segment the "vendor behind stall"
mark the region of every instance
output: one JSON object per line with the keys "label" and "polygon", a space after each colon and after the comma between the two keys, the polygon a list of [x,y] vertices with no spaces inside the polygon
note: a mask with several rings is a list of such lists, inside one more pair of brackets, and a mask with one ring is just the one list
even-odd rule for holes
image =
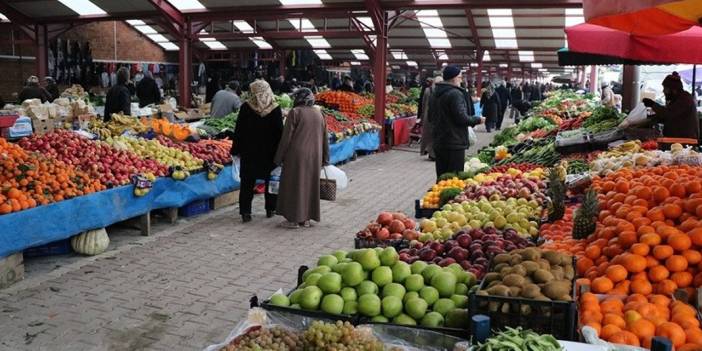
{"label": "vendor behind stall", "polygon": [[667,76],[662,83],[666,100],[665,107],[648,98],[643,99],[643,104],[653,110],[655,114],[652,118],[653,123],[661,123],[664,125],[663,132],[663,136],[667,138],[686,138],[699,140],[699,122],[697,116],[695,101],[691,94],[684,90],[680,76],[676,71]]}

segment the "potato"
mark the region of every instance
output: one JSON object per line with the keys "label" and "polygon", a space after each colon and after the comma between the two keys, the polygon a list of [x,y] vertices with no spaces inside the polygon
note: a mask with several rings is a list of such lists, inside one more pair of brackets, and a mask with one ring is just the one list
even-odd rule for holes
{"label": "potato", "polygon": [[512,287],[513,286],[521,287],[523,285],[524,281],[524,277],[518,274],[512,273],[505,276],[504,276],[502,280],[504,285]]}
{"label": "potato", "polygon": [[501,277],[503,277],[503,278],[507,275],[512,273],[512,268],[510,267],[505,267],[501,269],[500,272]]}
{"label": "potato", "polygon": [[520,296],[521,290],[522,289],[518,286],[512,286],[508,289],[510,289],[510,297],[516,297]]}
{"label": "potato", "polygon": [[542,293],[546,296],[552,299],[556,299],[560,298],[569,294],[571,289],[571,285],[569,281],[561,280],[554,280],[544,285],[542,289]]}
{"label": "potato", "polygon": [[543,269],[548,270],[550,270],[551,266],[547,259],[539,259],[538,262],[539,266]]}
{"label": "potato", "polygon": [[565,267],[571,266],[572,268],[573,263],[573,259],[571,255],[562,254],[561,257],[561,265]]}
{"label": "potato", "polygon": [[551,270],[551,274],[553,275],[556,280],[560,280],[564,279],[564,271],[562,267],[560,266],[552,266]]}
{"label": "potato", "polygon": [[572,280],[573,279],[575,275],[575,271],[572,265],[573,264],[569,264],[564,266],[564,279],[568,280]]}
{"label": "potato", "polygon": [[526,268],[521,264],[515,265],[517,266],[512,267],[512,273],[514,274],[518,274],[522,276],[526,276],[527,272]]}

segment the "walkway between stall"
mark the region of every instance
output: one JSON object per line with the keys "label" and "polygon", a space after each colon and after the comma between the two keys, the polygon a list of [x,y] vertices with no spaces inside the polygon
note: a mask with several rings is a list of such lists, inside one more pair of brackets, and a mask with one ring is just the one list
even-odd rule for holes
{"label": "walkway between stall", "polygon": [[[154,227],[154,236],[142,237],[126,228],[108,229],[113,241],[108,252],[93,258],[62,256],[26,261],[28,279],[0,292],[0,335],[6,335],[0,341],[0,349],[21,350],[200,350],[208,345],[222,341],[244,315],[251,295],[268,296],[277,289],[291,287],[296,279],[296,268],[323,253],[338,249],[352,249],[355,233],[382,210],[402,210],[409,214],[413,213],[414,200],[426,191],[435,179],[433,163],[420,158],[417,152],[396,150],[358,159],[343,166],[351,180],[348,188],[338,194],[336,202],[322,202],[322,223],[305,230],[285,230],[276,226],[283,218],[265,219],[261,195],[255,199],[255,218],[250,224],[242,225],[236,207],[229,207],[171,225]],[[493,134],[487,134],[481,126],[478,130],[479,145],[469,151],[474,152],[492,140]]]}

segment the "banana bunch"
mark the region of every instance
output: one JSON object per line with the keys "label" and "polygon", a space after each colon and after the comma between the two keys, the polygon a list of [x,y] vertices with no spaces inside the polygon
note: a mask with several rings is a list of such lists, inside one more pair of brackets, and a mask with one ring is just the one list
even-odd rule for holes
{"label": "banana bunch", "polygon": [[108,128],[116,135],[122,134],[126,130],[131,130],[137,133],[147,132],[148,128],[137,119],[137,118],[120,114],[113,114],[111,120],[108,124]]}
{"label": "banana bunch", "polygon": [[645,151],[641,146],[640,140],[631,140],[633,141],[628,141],[615,147],[610,150],[599,155],[600,158],[604,158],[613,157],[623,156],[641,152]]}
{"label": "banana bunch", "polygon": [[566,160],[562,160],[555,168],[556,171],[559,179],[562,181],[565,181],[567,175],[568,163]]}

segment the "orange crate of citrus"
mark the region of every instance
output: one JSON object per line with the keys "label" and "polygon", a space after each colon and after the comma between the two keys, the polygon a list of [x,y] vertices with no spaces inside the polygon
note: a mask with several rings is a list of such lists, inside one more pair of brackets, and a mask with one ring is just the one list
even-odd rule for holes
{"label": "orange crate of citrus", "polygon": [[423,196],[422,201],[422,208],[439,208],[440,194],[444,189],[453,188],[465,189],[466,185],[464,181],[456,177],[446,180],[442,180],[435,184],[428,193]]}

